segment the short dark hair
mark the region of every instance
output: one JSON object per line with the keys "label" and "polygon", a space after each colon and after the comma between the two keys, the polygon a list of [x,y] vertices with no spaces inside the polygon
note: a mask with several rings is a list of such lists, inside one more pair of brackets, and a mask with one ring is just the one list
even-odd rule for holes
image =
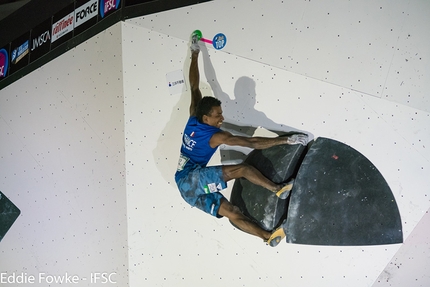
{"label": "short dark hair", "polygon": [[201,99],[197,105],[196,110],[196,116],[199,121],[199,122],[203,123],[203,116],[205,115],[209,117],[213,107],[221,106],[221,101],[214,97],[208,96],[206,96]]}

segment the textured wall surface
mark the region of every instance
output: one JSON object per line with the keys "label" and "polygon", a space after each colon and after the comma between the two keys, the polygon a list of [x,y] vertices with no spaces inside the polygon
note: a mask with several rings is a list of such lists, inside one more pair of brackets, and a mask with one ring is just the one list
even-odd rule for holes
{"label": "textured wall surface", "polygon": [[[149,286],[254,286],[258,285],[289,286],[403,286],[406,281],[413,286],[424,286],[430,282],[428,275],[429,255],[427,231],[418,223],[430,207],[427,175],[430,167],[429,138],[430,110],[428,92],[429,66],[429,36],[423,27],[430,27],[430,22],[425,16],[430,10],[427,1],[351,1],[347,3],[328,1],[271,1],[225,1],[222,0],[129,20],[124,26],[124,67],[124,71],[127,156],[131,146],[134,155],[127,158],[128,183],[131,286],[143,281]],[[198,28],[208,40],[221,31],[227,36],[227,46],[217,51],[209,44],[203,45],[200,57],[201,87],[204,95],[214,95],[222,100],[226,120],[244,125],[261,126],[274,129],[306,131],[314,137],[329,137],[350,145],[366,156],[381,172],[390,186],[399,206],[405,239],[412,234],[427,242],[415,263],[401,255],[417,248],[407,241],[402,245],[355,247],[325,247],[282,244],[275,249],[268,248],[258,239],[235,230],[226,219],[217,220],[187,205],[178,194],[172,177],[177,159],[181,134],[188,113],[189,91],[170,96],[165,75],[181,69],[187,79],[189,63],[189,34]],[[404,272],[400,261],[417,268],[415,273]],[[219,155],[213,158],[213,163],[220,163]],[[152,174],[149,181],[144,179],[144,174]]]}
{"label": "textured wall surface", "polygon": [[182,39],[187,39],[191,30],[200,29],[209,40],[220,31],[227,36],[228,45],[222,50],[253,61],[259,62],[363,93],[386,99],[429,112],[430,108],[430,101],[428,97],[430,60],[429,55],[430,35],[426,32],[430,24],[427,16],[430,10],[430,2],[423,0],[399,1],[382,0],[378,1],[307,1],[291,0],[277,1],[249,0],[218,0],[171,12],[161,13],[130,21],[155,31]]}
{"label": "textured wall surface", "polygon": [[[0,270],[8,272],[63,274],[67,272],[88,277],[95,272],[116,272],[116,283],[103,286],[327,286],[405,286],[426,286],[430,284],[429,271],[430,252],[428,230],[430,152],[429,51],[429,1],[272,1],[254,0],[217,0],[203,4],[128,20],[105,31],[0,92],[0,189],[20,208],[22,213],[0,244]],[[187,75],[190,63],[189,36],[194,29],[200,29],[208,40],[221,31],[228,37],[225,49],[215,50],[210,44],[202,44],[199,62],[203,95],[214,95],[223,101],[224,116],[229,122],[272,129],[306,131],[313,137],[329,137],[350,145],[368,158],[379,169],[391,188],[400,210],[405,240],[404,244],[360,247],[310,246],[283,243],[272,249],[258,239],[237,230],[226,219],[215,219],[188,205],[180,196],[173,178],[177,163],[182,130],[187,119],[190,97]],[[166,76],[178,72],[184,75],[185,83],[182,92],[171,94]],[[216,153],[210,163],[221,163],[220,154]],[[224,194],[229,197],[232,182]],[[79,286],[93,286],[87,280]]]}
{"label": "textured wall surface", "polygon": [[127,224],[125,187],[124,112],[122,88],[121,25],[118,24],[51,62],[0,92],[0,175],[0,189],[22,212],[0,244],[0,270],[7,276],[25,274],[36,277],[33,284],[12,284],[8,278],[3,286],[58,286],[50,283],[55,276],[59,281],[76,274],[80,279],[75,286],[102,286],[100,273],[115,274],[110,278],[118,283],[113,286],[128,286]]}

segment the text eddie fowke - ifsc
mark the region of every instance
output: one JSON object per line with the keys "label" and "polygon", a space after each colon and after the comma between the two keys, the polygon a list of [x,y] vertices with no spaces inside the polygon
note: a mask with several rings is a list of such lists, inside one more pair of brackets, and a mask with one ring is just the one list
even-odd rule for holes
{"label": "text eddie fowke - ifsc", "polygon": [[47,273],[41,272],[36,275],[25,273],[27,272],[14,273],[0,272],[0,284],[39,284],[43,283],[52,284],[77,284],[85,282],[96,283],[100,283],[104,284],[109,283],[116,284],[116,273],[114,272],[106,273],[108,272],[94,272],[90,273],[88,277],[81,276],[74,274],[65,273],[60,275],[52,275]]}

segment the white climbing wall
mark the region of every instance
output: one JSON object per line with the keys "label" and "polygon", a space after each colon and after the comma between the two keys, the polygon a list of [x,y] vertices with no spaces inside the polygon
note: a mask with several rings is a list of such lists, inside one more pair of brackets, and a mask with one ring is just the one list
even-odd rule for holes
{"label": "white climbing wall", "polygon": [[[124,113],[122,83],[121,24],[117,24],[11,85],[0,91],[0,190],[21,210],[21,214],[0,243],[0,271],[3,275],[1,286],[59,286],[60,279],[67,286],[107,286],[101,282],[110,277],[115,286],[128,286],[127,219],[125,186]],[[78,275],[79,280],[71,281]]]}
{"label": "white climbing wall", "polygon": [[[58,275],[68,272],[84,277],[99,272],[113,273],[116,283],[98,284],[104,286],[353,286],[429,286],[430,253],[428,229],[430,152],[430,102],[430,35],[430,3],[424,0],[396,1],[312,1],[217,0],[206,3],[128,20],[112,27],[17,82],[0,91],[0,188],[23,212],[0,244],[0,271]],[[226,119],[232,122],[275,129],[308,131],[313,137],[325,136],[344,142],[361,152],[378,168],[389,184],[397,201],[402,219],[405,244],[347,247],[298,245],[282,243],[276,248],[266,247],[261,240],[238,231],[225,219],[215,219],[187,205],[180,196],[173,179],[178,156],[181,133],[187,117],[190,98],[187,75],[190,62],[189,34],[199,28],[208,40],[221,31],[227,36],[227,46],[220,51],[205,43],[200,54],[201,88],[204,95],[214,95],[222,99]],[[171,95],[166,76],[179,71],[186,77],[183,92]],[[79,286],[95,286],[88,281],[80,281]],[[212,163],[221,162],[217,153]]]}
{"label": "white climbing wall", "polygon": [[[419,222],[430,206],[428,189],[430,124],[429,82],[430,50],[429,19],[430,5],[425,1],[278,1],[248,0],[224,1],[220,0],[129,20],[123,26],[123,35],[126,139],[129,205],[130,285],[167,286],[380,286],[423,286],[430,284],[428,273],[430,265],[427,230]],[[310,246],[282,244],[275,249],[268,248],[259,240],[234,229],[226,219],[218,220],[188,206],[180,197],[172,179],[178,155],[180,136],[188,114],[189,91],[170,96],[165,75],[181,69],[187,78],[189,63],[189,34],[196,29],[202,30],[204,38],[210,39],[219,32],[227,36],[227,46],[219,52],[207,43],[200,56],[201,85],[205,96],[212,94],[223,100],[226,119],[243,124],[278,129],[296,129],[309,132],[314,137],[323,136],[336,139],[350,145],[368,157],[379,169],[391,187],[400,209],[405,241],[403,245],[344,247]],[[408,252],[422,253],[410,260],[407,256]],[[415,236],[420,243],[408,241],[409,236]]]}

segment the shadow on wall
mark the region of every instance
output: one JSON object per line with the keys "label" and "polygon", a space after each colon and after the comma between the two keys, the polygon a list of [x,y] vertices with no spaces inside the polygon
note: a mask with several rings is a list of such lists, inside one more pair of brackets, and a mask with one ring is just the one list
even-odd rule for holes
{"label": "shadow on wall", "polygon": [[[166,125],[159,135],[156,148],[153,151],[153,157],[158,170],[166,182],[176,188],[176,184],[174,180],[175,171],[176,172],[182,138],[183,130],[188,119],[189,115],[189,109],[191,101],[190,91],[184,90],[181,94],[178,101],[171,111],[170,118]],[[183,71],[187,84],[188,82],[188,77],[191,58],[191,53],[188,48],[188,52],[183,67]],[[209,86],[203,83],[200,83],[200,87],[202,91],[203,96],[208,96],[212,95]],[[172,101],[176,100],[176,95],[171,96]]]}
{"label": "shadow on wall", "polygon": [[[212,91],[214,96],[221,100],[223,112],[225,119],[222,128],[236,135],[253,136],[256,131],[260,126],[276,134],[284,134],[301,132],[309,135],[310,140],[314,136],[307,132],[302,131],[283,124],[277,123],[272,120],[264,113],[255,109],[256,101],[256,84],[254,80],[245,76],[238,79],[235,85],[234,92],[234,99],[231,99],[229,95],[223,91],[219,83],[206,46],[201,46],[201,56],[203,60],[204,68],[203,70],[211,88],[200,82],[200,88],[202,92],[203,96],[210,96]],[[162,131],[157,142],[157,146],[153,151],[154,160],[162,176],[169,184],[174,183],[174,175],[176,170],[183,130],[189,115],[190,95],[190,91],[184,91],[181,95],[179,101],[174,107],[171,114],[170,119]],[[222,145],[221,148],[221,160],[222,164],[233,164],[241,162],[252,149]],[[190,52],[188,51],[183,70],[188,83],[188,77],[190,62]],[[202,67],[200,67],[200,74],[202,74]]]}
{"label": "shadow on wall", "polygon": [[[236,81],[234,89],[234,99],[231,99],[222,89],[217,79],[216,74],[206,47],[200,50],[203,54],[204,70],[205,74],[210,86],[214,93],[215,97],[222,101],[222,105],[223,113],[225,120],[223,124],[222,129],[230,132],[236,135],[253,136],[259,127],[266,129],[278,135],[292,134],[297,133],[303,133],[308,135],[311,141],[314,137],[311,133],[293,128],[284,124],[275,122],[264,113],[255,109],[255,106],[257,102],[256,85],[255,81],[251,78],[245,76],[241,77]],[[243,161],[248,153],[252,151],[252,149],[237,147],[232,147],[223,145],[221,148],[221,160],[223,164],[236,164]]]}

